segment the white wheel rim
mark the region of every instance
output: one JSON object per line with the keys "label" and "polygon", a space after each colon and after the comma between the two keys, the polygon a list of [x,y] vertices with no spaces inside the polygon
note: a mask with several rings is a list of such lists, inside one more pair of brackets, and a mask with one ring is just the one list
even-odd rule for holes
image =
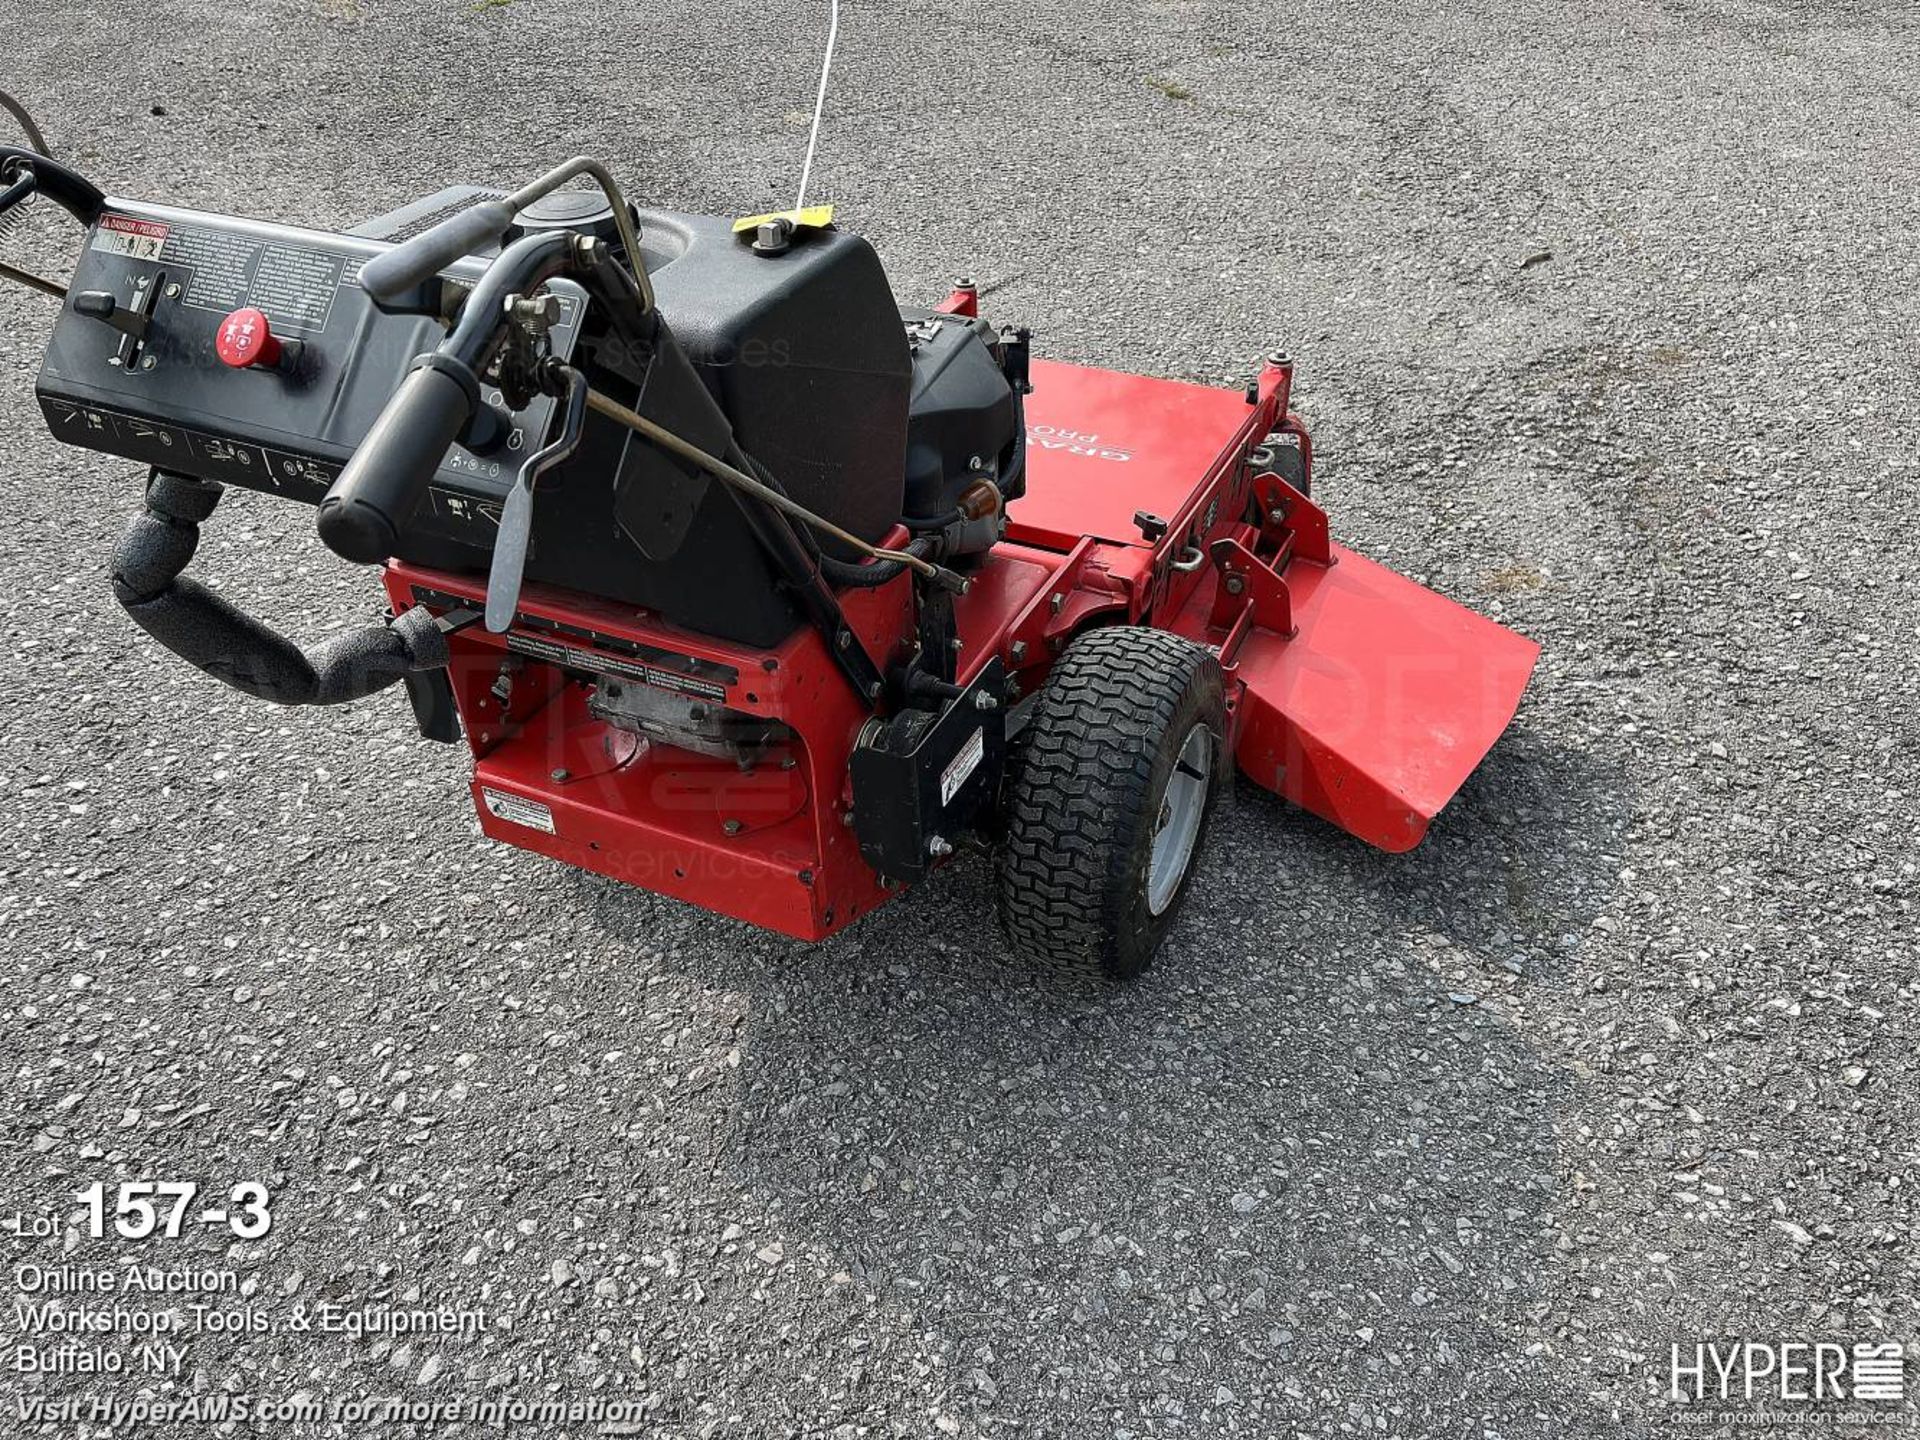
{"label": "white wheel rim", "polygon": [[1164,913],[1177,895],[1189,867],[1208,799],[1213,751],[1212,738],[1207,726],[1200,722],[1188,733],[1158,804],[1147,882],[1148,908],[1154,917]]}

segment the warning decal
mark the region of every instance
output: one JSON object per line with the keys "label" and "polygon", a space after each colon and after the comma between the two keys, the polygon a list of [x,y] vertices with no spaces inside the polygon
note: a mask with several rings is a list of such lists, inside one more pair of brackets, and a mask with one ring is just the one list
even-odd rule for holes
{"label": "warning decal", "polygon": [[106,212],[100,218],[91,246],[94,251],[150,261],[161,260],[169,230],[167,225]]}
{"label": "warning decal", "polygon": [[283,240],[269,240],[240,232],[183,225],[172,235],[169,260],[189,269],[184,304],[225,313],[245,306],[261,310],[279,329],[324,332],[347,263],[344,255]]}
{"label": "warning decal", "polygon": [[980,765],[984,756],[984,729],[977,729],[942,773],[940,784],[941,804],[945,806],[951,803],[961,787]]}

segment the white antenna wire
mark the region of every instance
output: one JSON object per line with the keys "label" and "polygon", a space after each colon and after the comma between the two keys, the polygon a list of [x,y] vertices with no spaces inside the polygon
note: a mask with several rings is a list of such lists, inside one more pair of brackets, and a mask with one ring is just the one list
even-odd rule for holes
{"label": "white antenna wire", "polygon": [[830,0],[830,28],[803,171],[794,208],[796,212],[803,208],[813,166],[828,89],[839,28],[839,0]]}

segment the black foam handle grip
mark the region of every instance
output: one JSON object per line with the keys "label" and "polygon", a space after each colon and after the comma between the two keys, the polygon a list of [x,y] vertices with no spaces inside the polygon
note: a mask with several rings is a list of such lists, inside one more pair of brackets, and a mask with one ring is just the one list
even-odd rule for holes
{"label": "black foam handle grip", "polygon": [[318,507],[317,529],[324,543],[337,554],[356,563],[380,563],[397,553],[400,537],[433,475],[472,418],[474,406],[469,390],[441,370],[422,367],[409,374]]}
{"label": "black foam handle grip", "polygon": [[497,241],[514,221],[514,209],[499,199],[472,207],[365,262],[359,276],[361,286],[377,301],[397,301],[457,260]]}

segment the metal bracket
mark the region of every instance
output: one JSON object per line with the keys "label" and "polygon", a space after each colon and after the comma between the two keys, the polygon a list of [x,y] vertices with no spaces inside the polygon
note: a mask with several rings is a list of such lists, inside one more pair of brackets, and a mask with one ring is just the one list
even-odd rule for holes
{"label": "metal bracket", "polygon": [[1283,576],[1236,539],[1226,538],[1215,541],[1209,551],[1218,576],[1210,624],[1229,633],[1221,648],[1221,664],[1230,665],[1248,629],[1255,626],[1290,639],[1296,632],[1290,590]]}

